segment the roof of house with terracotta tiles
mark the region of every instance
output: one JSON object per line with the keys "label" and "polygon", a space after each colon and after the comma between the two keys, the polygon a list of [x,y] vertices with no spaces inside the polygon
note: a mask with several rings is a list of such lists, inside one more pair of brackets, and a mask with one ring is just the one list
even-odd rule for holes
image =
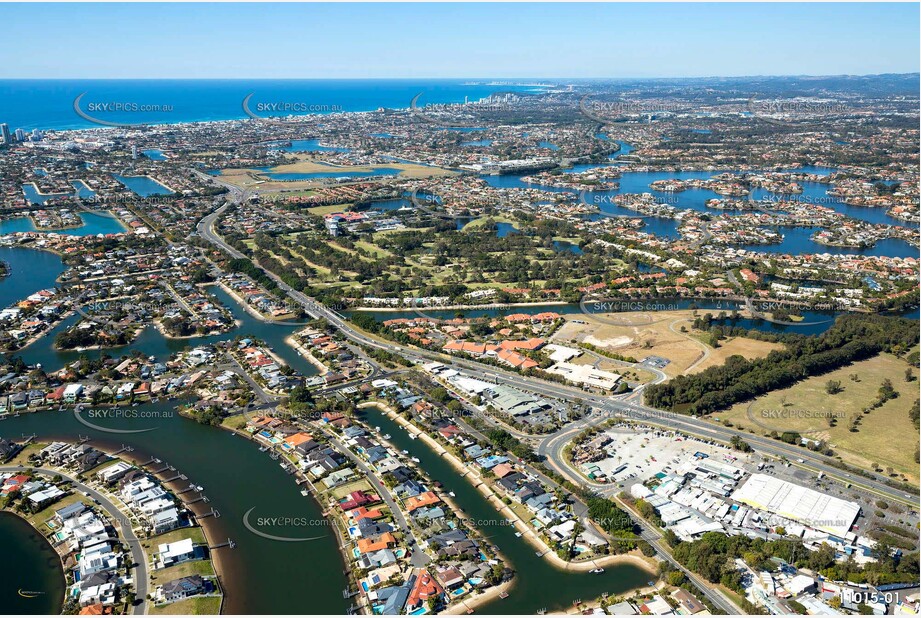
{"label": "roof of house with terracotta tiles", "polygon": [[419,495],[408,498],[406,501],[407,512],[411,512],[422,507],[440,503],[441,499],[432,491],[428,491]]}

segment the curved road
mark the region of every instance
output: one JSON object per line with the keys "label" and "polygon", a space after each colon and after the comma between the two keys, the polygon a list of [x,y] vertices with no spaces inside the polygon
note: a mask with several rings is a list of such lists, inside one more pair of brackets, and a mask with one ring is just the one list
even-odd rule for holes
{"label": "curved road", "polygon": [[149,584],[149,576],[147,566],[147,558],[140,541],[134,534],[121,510],[116,507],[106,496],[72,477],[58,470],[45,468],[28,468],[20,466],[0,466],[0,472],[21,472],[27,470],[51,476],[59,475],[71,482],[77,490],[88,493],[91,498],[97,500],[110,516],[119,525],[120,538],[129,546],[135,566],[134,584],[136,599],[136,603],[132,609],[132,614],[146,614],[146,600]]}

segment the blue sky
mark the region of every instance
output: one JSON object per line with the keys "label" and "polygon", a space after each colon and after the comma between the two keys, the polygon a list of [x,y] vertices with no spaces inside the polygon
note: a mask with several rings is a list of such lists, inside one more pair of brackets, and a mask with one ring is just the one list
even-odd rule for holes
{"label": "blue sky", "polygon": [[0,47],[0,78],[180,78],[593,77],[673,77],[802,74],[820,75],[919,72],[919,7],[918,3],[704,4],[173,4],[2,4],[3,43]]}

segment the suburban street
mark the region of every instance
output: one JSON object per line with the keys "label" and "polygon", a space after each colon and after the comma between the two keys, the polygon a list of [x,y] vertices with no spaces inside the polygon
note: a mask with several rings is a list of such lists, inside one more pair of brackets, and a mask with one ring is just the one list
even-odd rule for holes
{"label": "suburban street", "polygon": [[[118,524],[120,539],[127,544],[131,551],[132,559],[135,564],[134,571],[134,585],[137,603],[132,608],[132,614],[146,614],[146,598],[149,592],[149,578],[147,558],[139,540],[121,512],[108,497],[74,478],[58,470],[45,468],[29,468],[34,472],[53,476],[58,475],[71,481],[76,491],[88,493],[90,498],[98,501],[99,505],[107,511],[110,518]],[[0,472],[20,472],[26,469],[21,466],[0,466]]]}

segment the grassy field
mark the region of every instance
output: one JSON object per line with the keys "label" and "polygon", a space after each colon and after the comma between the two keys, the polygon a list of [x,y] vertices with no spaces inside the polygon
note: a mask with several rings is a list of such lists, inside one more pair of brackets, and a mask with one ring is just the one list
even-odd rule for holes
{"label": "grassy field", "polygon": [[380,169],[400,169],[399,176],[407,178],[440,177],[456,175],[458,173],[446,169],[409,163],[403,163],[395,162],[384,165],[366,165],[346,166],[329,163],[310,155],[298,155],[298,160],[293,163],[281,165],[271,168],[272,172],[287,173],[323,173],[340,171],[347,172],[370,172]]}
{"label": "grassy field", "polygon": [[152,537],[142,543],[145,548],[156,552],[158,544],[173,543],[188,538],[192,539],[193,543],[198,544],[202,544],[206,543],[203,531],[199,526],[194,528],[182,528],[170,531],[157,536]]}
{"label": "grassy field", "polygon": [[40,451],[48,445],[48,443],[32,443],[24,448],[24,449],[9,461],[6,465],[18,465],[25,466],[29,465],[29,456]]}
{"label": "grassy field", "polygon": [[151,571],[157,585],[190,575],[196,574],[204,576],[211,576],[215,574],[212,564],[210,560],[194,560],[185,562],[163,569]]}
{"label": "grassy field", "polygon": [[220,597],[198,597],[179,601],[158,607],[151,604],[148,605],[148,614],[155,615],[215,615],[219,613],[221,601]]}
{"label": "grassy field", "polygon": [[[712,416],[745,429],[767,434],[771,431],[796,431],[809,438],[826,440],[844,461],[868,469],[874,462],[883,469],[890,468],[906,477],[909,482],[918,483],[918,467],[914,457],[918,446],[918,432],[910,422],[908,410],[918,397],[918,381],[906,382],[904,375],[909,365],[903,360],[888,354],[881,355],[801,382],[790,388],[776,391]],[[855,433],[849,430],[849,420],[876,399],[880,385],[887,377],[900,395],[864,416]],[[843,391],[834,395],[827,394],[825,387],[829,380],[840,381]],[[830,426],[829,417],[837,418],[836,426]],[[860,381],[852,381],[851,375],[856,375]]]}

